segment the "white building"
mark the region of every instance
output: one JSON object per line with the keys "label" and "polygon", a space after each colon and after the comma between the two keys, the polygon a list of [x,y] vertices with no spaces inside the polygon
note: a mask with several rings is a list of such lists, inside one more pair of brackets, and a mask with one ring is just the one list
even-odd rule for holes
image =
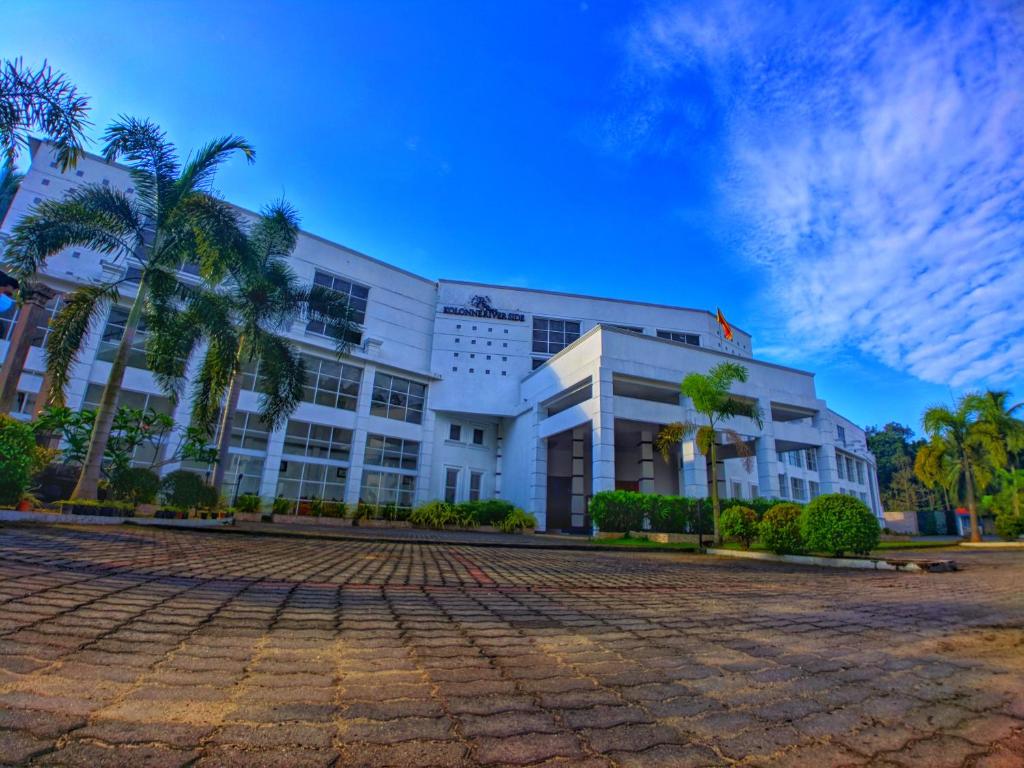
{"label": "white building", "polygon": [[[822,493],[847,493],[864,500],[881,519],[875,464],[861,429],[829,409],[816,391],[813,374],[755,359],[750,336],[737,328],[727,342],[714,316],[708,311],[451,280],[429,280],[304,232],[293,255],[293,268],[302,279],[328,284],[349,295],[363,325],[360,343],[340,362],[313,323],[297,324],[290,334],[307,355],[308,379],[305,398],[283,429],[269,434],[258,419],[254,376],[248,376],[240,400],[226,490],[284,497],[413,504],[432,499],[506,498],[537,516],[541,529],[587,528],[586,503],[591,494],[614,487],[706,497],[711,473],[692,443],[682,445],[667,463],[651,447],[660,424],[698,418],[679,393],[679,381],[690,371],[704,372],[723,360],[739,361],[749,369],[749,382],[734,386],[735,394],[759,402],[765,416],[763,428],[744,418],[727,425],[746,437],[756,459],[746,463],[723,443],[716,475],[722,497],[781,497],[803,502]],[[6,233],[36,203],[85,182],[132,189],[126,170],[90,155],[64,174],[56,167],[47,144],[33,144],[32,164],[0,232]],[[132,292],[128,284],[121,305],[88,338],[68,391],[69,406],[85,406],[97,403]],[[48,262],[44,279],[59,291],[124,273],[125,266],[82,248],[66,250]],[[122,402],[173,411],[138,354],[125,378]],[[42,349],[32,348],[19,384],[19,410],[31,414],[43,367]],[[0,356],[5,354],[11,319],[0,316]],[[183,401],[173,414],[179,424],[189,423],[189,404]],[[145,337],[143,331],[135,342],[141,353]]]}

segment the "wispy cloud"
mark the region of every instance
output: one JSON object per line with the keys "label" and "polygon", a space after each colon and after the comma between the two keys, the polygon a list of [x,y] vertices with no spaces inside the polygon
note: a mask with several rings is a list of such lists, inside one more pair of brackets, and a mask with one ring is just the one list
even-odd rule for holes
{"label": "wispy cloud", "polygon": [[921,379],[956,386],[1024,381],[1024,16],[1018,3],[960,2],[905,5],[863,3],[840,10],[806,6],[797,13],[773,3],[731,1],[664,6],[646,14],[629,32],[627,47],[633,100],[608,137],[629,151],[660,151],[680,125],[694,127],[709,119],[720,121],[726,159],[719,185],[724,206],[743,233],[741,248],[749,259],[769,269],[772,293],[787,316],[786,335],[810,353],[852,346]]}

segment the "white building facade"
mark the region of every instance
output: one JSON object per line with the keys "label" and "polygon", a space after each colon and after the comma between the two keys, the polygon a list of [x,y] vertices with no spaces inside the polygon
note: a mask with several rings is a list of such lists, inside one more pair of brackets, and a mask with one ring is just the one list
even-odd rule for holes
{"label": "white building facade", "polygon": [[[882,519],[875,466],[862,429],[830,410],[815,390],[813,374],[755,359],[750,336],[737,328],[728,342],[714,316],[707,311],[460,281],[427,279],[304,232],[291,260],[299,278],[327,285],[348,295],[362,330],[358,343],[340,361],[315,322],[299,322],[289,333],[306,358],[307,382],[303,400],[284,427],[272,432],[258,419],[257,370],[246,373],[234,427],[225,494],[258,493],[265,498],[318,499],[409,506],[430,500],[507,499],[536,516],[541,530],[586,530],[590,525],[586,502],[596,492],[618,488],[706,497],[710,482],[717,482],[722,497],[777,497],[803,502],[823,493],[846,493],[861,499]],[[662,424],[699,418],[679,391],[679,381],[691,371],[705,372],[724,360],[746,365],[750,378],[733,392],[760,405],[765,423],[740,418],[726,425],[742,434],[752,457],[745,460],[723,441],[718,466],[710,469],[692,442],[681,445],[666,463],[652,445]],[[34,144],[32,163],[0,231],[4,236],[35,204],[85,182],[114,186],[132,193],[126,170],[90,155],[62,174],[46,144]],[[74,369],[66,400],[71,407],[89,407],[98,401],[134,290],[126,281],[121,301],[91,333]],[[120,276],[132,267],[84,248],[71,248],[49,260],[43,278],[59,295],[81,284]],[[123,404],[152,407],[188,425],[192,413],[187,398],[174,407],[144,366],[145,331],[141,328],[124,382]],[[21,376],[17,411],[31,415],[42,380],[45,327],[40,329]],[[14,317],[0,315],[0,358],[4,357]],[[162,473],[182,466],[164,462]]]}

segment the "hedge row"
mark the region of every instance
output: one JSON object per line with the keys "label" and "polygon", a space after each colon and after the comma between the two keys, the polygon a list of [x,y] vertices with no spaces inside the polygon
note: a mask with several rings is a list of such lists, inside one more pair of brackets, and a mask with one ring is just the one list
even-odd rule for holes
{"label": "hedge row", "polygon": [[[591,499],[589,509],[592,521],[603,531],[618,532],[645,530],[672,533],[710,533],[713,529],[711,500],[677,496],[667,496],[629,491],[617,490],[596,493]],[[760,519],[769,508],[784,502],[774,499],[759,498],[754,500],[726,499],[720,501],[721,510],[725,510],[731,507],[744,506],[753,509]]]}

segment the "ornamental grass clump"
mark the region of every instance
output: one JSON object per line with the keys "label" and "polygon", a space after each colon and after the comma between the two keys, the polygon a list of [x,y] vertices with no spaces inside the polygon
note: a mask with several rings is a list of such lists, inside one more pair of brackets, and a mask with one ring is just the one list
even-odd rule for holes
{"label": "ornamental grass clump", "polygon": [[848,552],[865,556],[879,544],[880,530],[877,520],[865,504],[854,497],[841,494],[826,494],[816,498],[807,505],[800,519],[800,531],[808,551],[828,553],[839,557]]}
{"label": "ornamental grass clump", "polygon": [[739,541],[745,549],[749,549],[758,532],[758,517],[756,512],[749,507],[737,505],[727,508],[721,512],[719,520],[719,530],[723,537]]}
{"label": "ornamental grass clump", "polygon": [[759,527],[759,538],[762,544],[775,553],[780,555],[791,554],[798,554],[804,551],[804,544],[800,529],[800,518],[804,510],[800,505],[792,503],[784,503],[771,506],[765,513]]}

